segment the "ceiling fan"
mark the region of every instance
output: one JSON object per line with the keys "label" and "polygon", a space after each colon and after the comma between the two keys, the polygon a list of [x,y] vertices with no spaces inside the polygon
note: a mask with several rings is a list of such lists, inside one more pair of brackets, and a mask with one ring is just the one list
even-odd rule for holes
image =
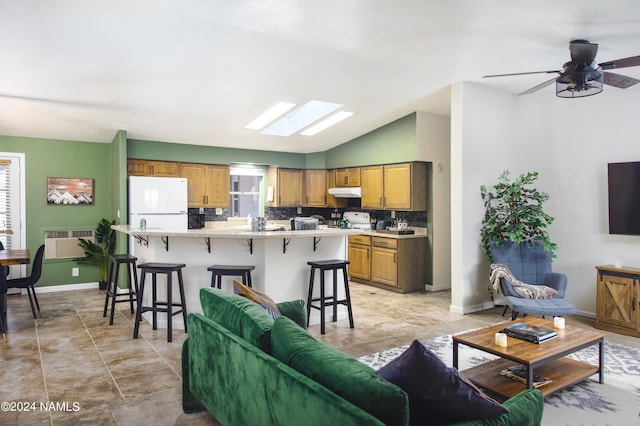
{"label": "ceiling fan", "polygon": [[486,78],[544,73],[551,74],[558,74],[560,75],[524,91],[520,95],[530,94],[556,82],[556,96],[566,98],[574,98],[594,95],[603,91],[603,83],[612,86],[624,89],[637,84],[640,80],[631,77],[604,71],[612,69],[640,66],[640,56],[636,56],[594,64],[598,48],[598,44],[580,39],[569,42],[571,61],[565,63],[562,70],[553,70],[490,75],[482,76]]}

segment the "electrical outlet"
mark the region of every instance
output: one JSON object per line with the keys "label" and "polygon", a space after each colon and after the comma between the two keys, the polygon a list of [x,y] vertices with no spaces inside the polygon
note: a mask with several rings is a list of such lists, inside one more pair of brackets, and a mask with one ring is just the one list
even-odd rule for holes
{"label": "electrical outlet", "polygon": [[217,215],[221,215],[223,213],[223,209],[221,208],[216,208],[215,210],[215,214]]}
{"label": "electrical outlet", "polygon": [[75,277],[79,276],[79,269],[78,267],[74,267],[73,269],[72,267],[72,276]]}
{"label": "electrical outlet", "polygon": [[303,208],[299,207],[297,209],[297,214],[301,214],[302,213],[302,209]]}
{"label": "electrical outlet", "polygon": [[396,215],[396,212],[392,210],[391,213],[391,218],[394,219],[395,219]]}

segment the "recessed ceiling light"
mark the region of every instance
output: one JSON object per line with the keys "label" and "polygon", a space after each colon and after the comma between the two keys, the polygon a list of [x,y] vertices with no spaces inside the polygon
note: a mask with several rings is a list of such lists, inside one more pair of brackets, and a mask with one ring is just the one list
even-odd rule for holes
{"label": "recessed ceiling light", "polygon": [[320,132],[353,115],[353,112],[341,111],[323,120],[309,128],[301,133],[301,135],[311,136],[316,134]]}
{"label": "recessed ceiling light", "polygon": [[321,101],[311,100],[301,107],[291,112],[265,129],[260,133],[264,134],[282,136],[289,136],[295,133],[342,107],[343,105]]}
{"label": "recessed ceiling light", "polygon": [[287,102],[279,102],[262,114],[244,127],[244,128],[249,129],[258,130],[262,128],[291,109],[296,106],[296,104]]}

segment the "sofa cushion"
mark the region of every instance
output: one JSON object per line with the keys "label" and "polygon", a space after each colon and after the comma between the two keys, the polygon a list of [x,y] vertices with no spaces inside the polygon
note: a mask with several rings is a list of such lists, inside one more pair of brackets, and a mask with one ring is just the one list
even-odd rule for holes
{"label": "sofa cushion", "polygon": [[471,420],[453,423],[456,426],[485,426],[489,424],[496,426],[507,426],[511,425],[526,426],[540,426],[544,407],[544,400],[541,392],[538,389],[532,388],[524,390],[518,394],[506,400],[503,404],[509,411],[509,412],[488,420]]}
{"label": "sofa cushion", "polygon": [[270,354],[270,331],[273,324],[273,319],[261,306],[250,300],[238,295],[213,288],[202,288],[199,293],[204,315],[253,345]]}
{"label": "sofa cushion", "polygon": [[408,399],[406,393],[398,387],[376,375],[373,369],[337,350],[320,342],[288,318],[281,316],[274,320],[271,336],[271,344],[273,356],[279,360],[379,419],[387,425],[403,425],[407,423],[408,413]]}
{"label": "sofa cushion", "polygon": [[410,425],[431,424],[435,425],[448,424],[459,421],[481,419],[498,416],[509,411],[505,408],[484,394],[470,382],[457,373],[457,369],[448,367],[436,355],[415,339],[408,349],[398,357],[378,370],[377,374],[402,388],[409,395],[410,415]]}
{"label": "sofa cushion", "polygon": [[234,293],[253,301],[263,307],[272,318],[275,318],[281,315],[277,305],[269,296],[254,289],[245,285],[237,280],[233,280],[234,289]]}

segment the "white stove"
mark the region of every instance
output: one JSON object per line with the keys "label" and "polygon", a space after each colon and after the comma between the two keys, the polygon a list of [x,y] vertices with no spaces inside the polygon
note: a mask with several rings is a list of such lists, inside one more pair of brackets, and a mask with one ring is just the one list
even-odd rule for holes
{"label": "white stove", "polygon": [[348,226],[349,228],[365,230],[372,230],[370,214],[367,212],[343,212],[343,220],[348,221]]}

